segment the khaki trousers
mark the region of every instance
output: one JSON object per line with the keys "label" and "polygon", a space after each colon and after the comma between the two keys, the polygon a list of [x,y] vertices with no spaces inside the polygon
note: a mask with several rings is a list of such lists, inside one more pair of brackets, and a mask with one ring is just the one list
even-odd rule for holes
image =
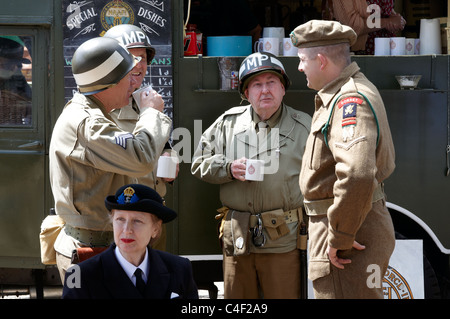
{"label": "khaki trousers", "polygon": [[298,299],[300,296],[300,251],[296,249],[287,253],[253,253],[243,256],[227,256],[224,254],[223,264],[224,270],[224,298],[229,299],[256,299],[260,298],[273,299]]}
{"label": "khaki trousers", "polygon": [[71,258],[65,256],[57,252],[56,253],[56,262],[59,273],[60,274],[61,282],[64,286],[65,274],[66,272],[68,268],[69,268],[73,265],[71,262]]}
{"label": "khaki trousers", "polygon": [[[355,240],[367,248],[360,251],[353,249],[338,252],[339,257],[352,260],[350,264],[345,264],[343,270],[337,268],[330,263],[326,252],[327,244],[328,220],[326,216],[310,216],[309,223],[309,250],[310,256],[308,268],[309,276],[313,283],[315,299],[383,299],[382,280],[387,269],[388,263],[395,246],[395,237],[392,221],[383,199],[374,203],[372,208],[356,235]],[[377,280],[373,280],[376,273],[380,276]]]}

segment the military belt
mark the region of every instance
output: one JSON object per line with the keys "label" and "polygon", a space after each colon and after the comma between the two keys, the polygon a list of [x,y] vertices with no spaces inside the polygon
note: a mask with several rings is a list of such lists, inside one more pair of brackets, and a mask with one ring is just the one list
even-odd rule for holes
{"label": "military belt", "polygon": [[[304,204],[305,209],[308,216],[317,216],[326,215],[329,207],[334,203],[334,198],[326,198],[328,199],[309,201],[305,199]],[[384,184],[380,183],[375,189],[373,193],[372,200],[373,203],[385,197],[384,188]]]}
{"label": "military belt", "polygon": [[[302,216],[302,207],[283,212],[283,214],[287,224],[295,222],[299,220],[299,216]],[[260,214],[253,214],[250,217],[250,227],[254,227],[257,225],[258,219]],[[262,212],[261,214],[279,211],[277,210],[273,210],[275,211],[270,211]]]}
{"label": "military belt", "polygon": [[71,237],[72,237],[86,245],[91,247],[100,246],[109,246],[114,240],[113,231],[98,231],[86,229],[75,227],[65,224],[64,229],[65,233]]}

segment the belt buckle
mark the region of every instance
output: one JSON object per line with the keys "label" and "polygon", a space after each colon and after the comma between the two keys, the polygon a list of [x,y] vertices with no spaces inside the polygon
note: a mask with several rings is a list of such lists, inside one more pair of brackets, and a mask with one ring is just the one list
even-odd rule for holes
{"label": "belt buckle", "polygon": [[264,233],[263,235],[262,226],[262,222],[261,215],[259,214],[257,214],[257,224],[254,228],[253,226],[252,235],[252,241],[255,247],[262,247],[265,245],[266,239]]}

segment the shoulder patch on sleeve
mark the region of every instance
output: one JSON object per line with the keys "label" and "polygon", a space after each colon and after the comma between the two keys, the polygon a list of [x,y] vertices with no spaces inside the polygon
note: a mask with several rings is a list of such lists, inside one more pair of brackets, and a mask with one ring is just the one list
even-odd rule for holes
{"label": "shoulder patch on sleeve", "polygon": [[124,133],[122,134],[116,134],[115,137],[115,141],[116,145],[118,145],[125,149],[126,149],[127,145],[127,140],[131,138],[131,139],[135,137],[134,136],[132,133]]}
{"label": "shoulder patch on sleeve", "polygon": [[339,109],[346,105],[347,104],[359,104],[359,105],[363,103],[363,100],[361,98],[357,97],[347,97],[349,98],[345,98],[338,103],[338,105]]}
{"label": "shoulder patch on sleeve", "polygon": [[346,142],[349,140],[353,139],[354,135],[355,127],[357,124],[357,120],[356,116],[357,110],[357,106],[363,104],[363,99],[356,97],[350,97],[342,99],[338,104],[339,109],[343,108],[342,125],[342,133],[343,141]]}

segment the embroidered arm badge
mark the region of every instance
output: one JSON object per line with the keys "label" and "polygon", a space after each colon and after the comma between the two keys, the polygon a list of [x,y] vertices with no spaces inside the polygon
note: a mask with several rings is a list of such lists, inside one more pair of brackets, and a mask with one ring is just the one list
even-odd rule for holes
{"label": "embroidered arm badge", "polygon": [[355,97],[349,97],[351,98],[346,98],[340,101],[338,105],[339,109],[343,109],[342,126],[342,133],[343,141],[346,142],[353,139],[354,137],[355,128],[357,123],[357,116],[356,118],[357,110],[357,106],[362,104],[363,100],[359,98]]}

